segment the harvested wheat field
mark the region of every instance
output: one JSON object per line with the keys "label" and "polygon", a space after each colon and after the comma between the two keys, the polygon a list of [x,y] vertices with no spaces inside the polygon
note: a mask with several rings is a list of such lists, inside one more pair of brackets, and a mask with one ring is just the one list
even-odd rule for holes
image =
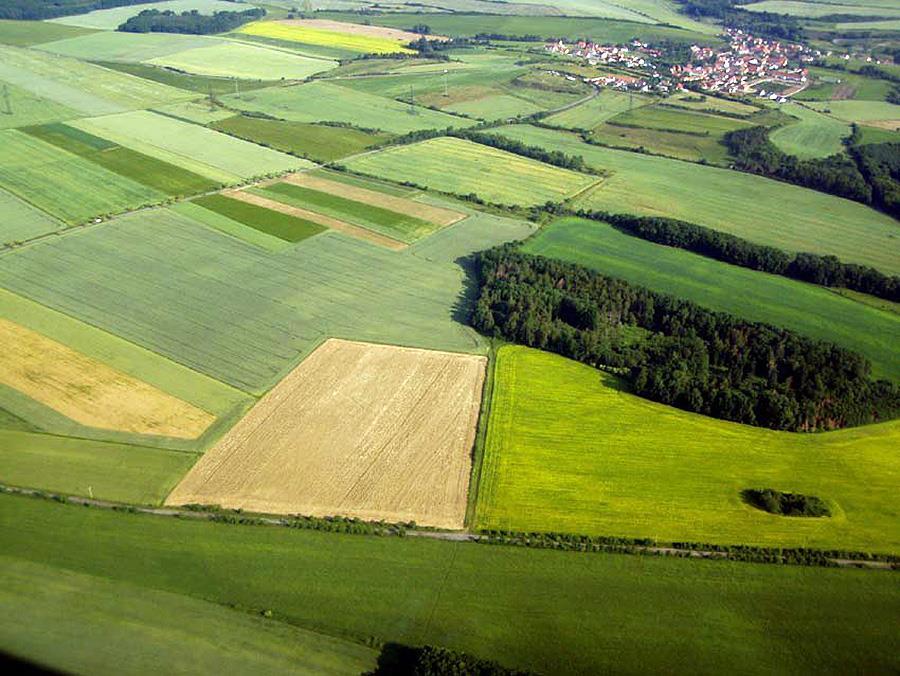
{"label": "harvested wheat field", "polygon": [[84,426],[134,433],[192,439],[200,436],[216,419],[211,414],[45,336],[5,319],[0,319],[0,343],[5,347],[0,353],[0,383],[16,390]]}
{"label": "harvested wheat field", "polygon": [[265,513],[352,516],[368,520],[411,521],[434,527],[462,528],[464,519],[471,458],[486,363],[485,357],[330,339],[324,343],[272,390],[227,435],[198,462],[165,501],[170,505],[201,503]]}
{"label": "harvested wheat field", "polygon": [[290,26],[297,26],[321,30],[369,37],[391,39],[400,42],[411,42],[425,37],[430,40],[447,41],[448,37],[437,35],[426,35],[393,28],[371,25],[353,23],[323,19],[289,19],[278,21],[277,23]]}
{"label": "harvested wheat field", "polygon": [[297,173],[284,178],[286,182],[379,207],[395,212],[412,216],[442,227],[448,226],[465,218],[466,214],[461,212],[375,191],[328,179],[308,173]]}

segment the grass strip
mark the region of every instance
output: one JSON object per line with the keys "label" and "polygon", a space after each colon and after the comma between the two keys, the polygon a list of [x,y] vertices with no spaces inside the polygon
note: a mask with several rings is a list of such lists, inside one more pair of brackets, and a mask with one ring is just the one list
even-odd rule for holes
{"label": "grass strip", "polygon": [[210,195],[194,200],[194,203],[264,233],[292,243],[298,242],[324,231],[325,227],[307,220],[292,216],[230,198],[223,195]]}

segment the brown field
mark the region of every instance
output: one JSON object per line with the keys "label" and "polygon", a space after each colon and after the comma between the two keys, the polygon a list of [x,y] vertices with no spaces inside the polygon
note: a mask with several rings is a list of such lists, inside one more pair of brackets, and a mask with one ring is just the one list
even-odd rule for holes
{"label": "brown field", "polygon": [[393,250],[401,250],[407,248],[407,244],[367,229],[323,214],[293,206],[240,190],[223,191],[223,194],[227,196],[244,202],[304,219],[324,226],[355,238],[371,242]]}
{"label": "brown field", "polygon": [[0,382],[51,408],[76,422],[91,427],[135,433],[192,439],[200,436],[214,421],[215,417],[209,413],[51,339],[5,319],[0,319]]}
{"label": "brown field", "polygon": [[862,124],[873,127],[894,131],[900,130],[900,120],[892,119],[890,120],[867,120]]}
{"label": "brown field", "polygon": [[465,218],[466,214],[454,210],[430,205],[406,198],[389,195],[379,192],[327,179],[307,173],[298,173],[283,178],[286,182],[353,200],[369,204],[399,213],[415,217],[430,223],[444,227],[457,222]]}
{"label": "brown field", "polygon": [[[384,38],[406,43],[418,40],[423,36],[419,34],[392,28],[343,22],[323,19],[288,19],[276,22],[289,25],[303,26],[309,28],[379,38]],[[427,39],[444,41],[450,39],[445,36],[427,35]]]}
{"label": "brown field", "polygon": [[367,520],[410,521],[435,527],[463,528],[471,458],[486,363],[485,357],[329,339],[266,395],[215,447],[208,451],[167,498],[167,505],[200,503],[264,513],[353,516]]}

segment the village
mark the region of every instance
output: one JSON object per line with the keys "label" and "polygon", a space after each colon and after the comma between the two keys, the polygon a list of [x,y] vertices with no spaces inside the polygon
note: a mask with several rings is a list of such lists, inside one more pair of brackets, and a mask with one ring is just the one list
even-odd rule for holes
{"label": "village", "polygon": [[[655,92],[665,95],[677,90],[690,89],[740,95],[752,94],[782,103],[808,85],[809,75],[806,65],[822,55],[818,52],[798,44],[769,40],[753,36],[738,29],[725,29],[730,42],[729,49],[722,51],[696,45],[691,45],[691,59],[687,63],[666,68],[658,62],[662,52],[639,40],[634,40],[626,45],[603,45],[585,41],[567,44],[560,40],[545,45],[548,52],[579,58],[596,67],[613,66],[615,70],[584,79],[587,83],[627,91]],[[619,69],[627,69],[638,74],[621,73]]]}

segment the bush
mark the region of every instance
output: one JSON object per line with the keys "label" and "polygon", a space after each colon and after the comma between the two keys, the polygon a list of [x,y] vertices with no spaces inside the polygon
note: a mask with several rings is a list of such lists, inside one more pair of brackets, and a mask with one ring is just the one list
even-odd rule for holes
{"label": "bush", "polygon": [[741,494],[745,502],[759,509],[772,514],[791,517],[829,517],[831,513],[825,502],[819,497],[800,494],[782,492],[771,488],[764,489],[745,489]]}

